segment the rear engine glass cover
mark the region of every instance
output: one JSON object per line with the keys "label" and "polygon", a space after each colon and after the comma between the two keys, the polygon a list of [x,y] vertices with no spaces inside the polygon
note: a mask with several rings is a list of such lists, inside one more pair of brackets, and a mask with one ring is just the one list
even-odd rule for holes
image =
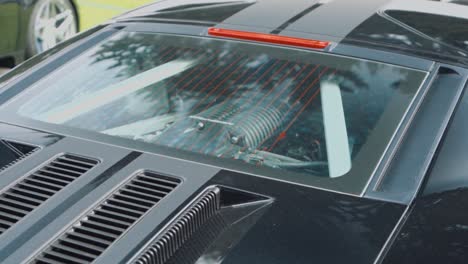
{"label": "rear engine glass cover", "polygon": [[259,175],[350,193],[361,193],[428,73],[398,66],[300,49],[222,39],[161,34],[121,32],[85,52],[42,79],[25,92],[16,109],[20,116],[50,124],[97,132],[107,135],[146,143],[156,148],[176,149],[200,162]]}

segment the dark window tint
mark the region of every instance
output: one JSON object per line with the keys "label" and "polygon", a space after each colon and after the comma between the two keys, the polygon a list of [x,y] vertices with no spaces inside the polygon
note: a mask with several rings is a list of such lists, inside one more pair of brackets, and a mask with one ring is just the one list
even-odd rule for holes
{"label": "dark window tint", "polygon": [[[453,46],[462,50],[460,55],[467,56],[468,52],[468,19],[434,14],[414,12],[410,11],[389,10],[385,12],[392,17],[424,34],[429,36],[434,39]],[[438,45],[436,42],[432,45]],[[456,8],[455,4],[453,8]],[[467,7],[460,7],[463,8]]]}
{"label": "dark window tint", "polygon": [[73,127],[196,153],[202,162],[208,156],[231,162],[241,170],[258,172],[267,176],[350,192],[361,192],[427,74],[405,68],[363,60],[335,56],[303,50],[208,38],[175,36],[159,34],[120,33],[75,59],[34,85],[35,95],[20,107],[19,114],[41,121]]}

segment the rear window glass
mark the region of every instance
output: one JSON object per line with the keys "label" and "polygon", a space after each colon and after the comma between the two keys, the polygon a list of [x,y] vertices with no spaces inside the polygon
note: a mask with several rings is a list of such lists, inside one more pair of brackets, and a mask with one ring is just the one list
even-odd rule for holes
{"label": "rear window glass", "polygon": [[[447,16],[436,14],[399,10],[388,10],[384,12],[390,16],[420,32],[436,40],[453,46],[462,50],[458,50],[459,54],[466,57],[468,50],[468,19],[464,18]],[[441,44],[435,43],[433,45],[439,45]],[[464,4],[468,5],[468,1]],[[457,6],[452,7],[457,9]]]}
{"label": "rear window glass", "polygon": [[157,34],[122,32],[114,36],[66,64],[34,85],[35,94],[22,101],[18,111],[21,116],[49,123],[93,131],[108,135],[176,149],[203,161],[265,176],[348,192],[357,193],[363,189],[405,113],[426,76],[425,72],[364,60],[335,56],[311,51],[220,39]]}

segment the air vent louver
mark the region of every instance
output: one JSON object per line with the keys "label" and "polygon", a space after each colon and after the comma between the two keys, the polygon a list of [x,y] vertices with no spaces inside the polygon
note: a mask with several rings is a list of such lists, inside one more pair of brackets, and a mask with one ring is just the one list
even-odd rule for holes
{"label": "air vent louver", "polygon": [[87,172],[97,164],[96,160],[75,156],[70,154],[66,154],[58,157],[44,166],[40,169],[27,176],[17,183],[0,194],[0,235],[21,219],[55,194],[61,190],[77,178]]}
{"label": "air vent louver", "polygon": [[68,230],[60,236],[46,248],[37,255],[32,263],[88,263],[93,261],[100,255],[115,241],[139,219],[177,186],[181,182],[177,179],[159,175],[149,172],[143,172],[133,176],[131,180],[117,190],[84,216]]}
{"label": "air vent louver", "polygon": [[0,139],[0,172],[1,172],[19,162],[33,153],[40,148],[33,146],[15,142],[2,139]]}
{"label": "air vent louver", "polygon": [[[160,235],[137,257],[136,264],[152,264],[175,263],[193,263],[207,244],[212,241],[226,225],[221,217],[216,217],[219,212],[220,206],[220,191],[217,187],[208,191],[203,195],[171,225]],[[203,234],[203,239],[197,239],[195,245],[190,245],[190,254],[180,254],[179,258],[174,259],[175,253],[184,246],[187,241],[193,239],[193,235],[204,225],[208,225],[211,230],[204,230]]]}
{"label": "air vent louver", "polygon": [[[155,229],[156,233],[129,262],[135,264],[186,264],[219,262],[236,244],[266,211],[273,202],[272,198],[223,186],[210,186],[204,191],[164,228],[160,230]],[[110,259],[103,259],[104,262]]]}

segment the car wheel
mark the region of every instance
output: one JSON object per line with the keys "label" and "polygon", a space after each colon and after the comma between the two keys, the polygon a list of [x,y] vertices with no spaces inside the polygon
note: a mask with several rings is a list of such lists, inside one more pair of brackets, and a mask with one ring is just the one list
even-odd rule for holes
{"label": "car wheel", "polygon": [[30,20],[28,32],[27,53],[28,56],[32,56],[44,51],[69,38],[77,33],[78,26],[76,13],[72,4],[67,0],[39,0],[33,9]]}

